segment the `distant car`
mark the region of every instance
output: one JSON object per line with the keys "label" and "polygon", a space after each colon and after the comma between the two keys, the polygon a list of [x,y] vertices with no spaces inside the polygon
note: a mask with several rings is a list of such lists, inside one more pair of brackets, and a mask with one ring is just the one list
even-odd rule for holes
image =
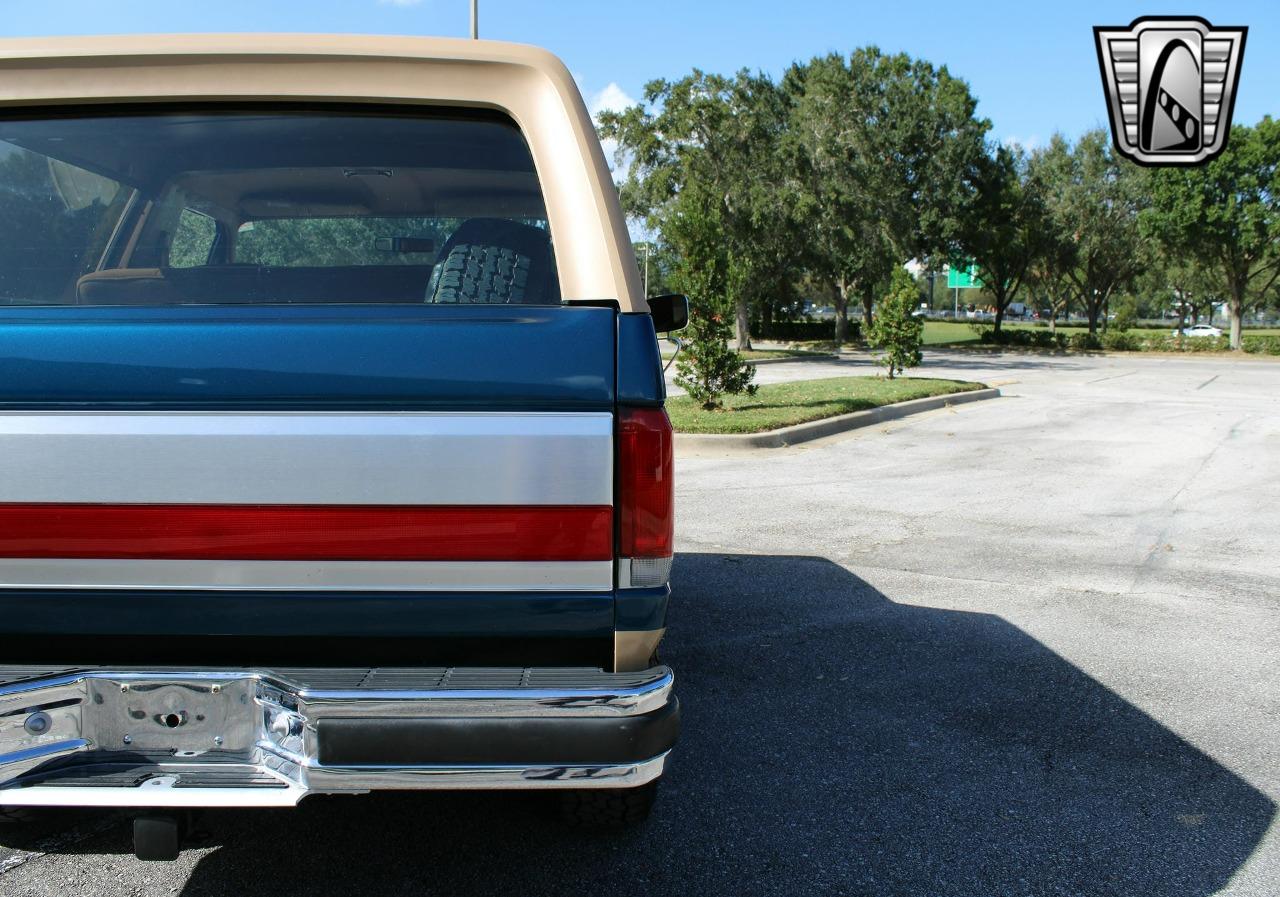
{"label": "distant car", "polygon": [[[1189,337],[1220,337],[1224,334],[1221,329],[1208,324],[1201,323],[1185,328],[1181,331],[1182,335]],[[1175,337],[1179,335],[1179,330],[1175,329],[1172,333]]]}

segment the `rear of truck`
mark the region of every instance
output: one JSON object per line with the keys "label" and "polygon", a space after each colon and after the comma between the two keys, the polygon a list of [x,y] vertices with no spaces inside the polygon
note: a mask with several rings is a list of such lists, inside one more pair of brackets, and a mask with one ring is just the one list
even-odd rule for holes
{"label": "rear of truck", "polygon": [[0,42],[0,813],[31,806],[122,806],[157,809],[293,805],[308,794],[443,788],[562,788],[581,818],[621,822],[644,813],[679,728],[670,670],[657,664],[672,553],[672,442],[654,326],[640,291],[623,217],[587,113],[564,67],[541,50],[480,42],[289,36],[216,36]]}

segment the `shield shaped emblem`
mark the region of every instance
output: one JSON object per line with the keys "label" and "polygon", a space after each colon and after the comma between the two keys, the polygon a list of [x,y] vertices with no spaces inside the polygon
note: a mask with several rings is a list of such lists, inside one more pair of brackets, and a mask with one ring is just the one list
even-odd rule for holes
{"label": "shield shaped emblem", "polygon": [[1098,26],[1094,31],[1104,91],[1108,99],[1113,140],[1120,154],[1142,165],[1196,165],[1218,156],[1226,146],[1247,31],[1247,27],[1216,27],[1197,17],[1142,17],[1128,27]]}

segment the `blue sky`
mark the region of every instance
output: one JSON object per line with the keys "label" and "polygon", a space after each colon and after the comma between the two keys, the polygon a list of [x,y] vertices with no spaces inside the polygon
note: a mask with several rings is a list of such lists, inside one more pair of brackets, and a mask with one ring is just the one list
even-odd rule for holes
{"label": "blue sky", "polygon": [[[638,96],[649,78],[678,76],[692,68],[728,72],[743,67],[779,74],[791,61],[872,43],[942,63],[970,84],[999,139],[1033,145],[1044,142],[1056,129],[1071,135],[1106,122],[1091,29],[1092,25],[1124,25],[1140,14],[1195,13],[1223,25],[1248,25],[1250,30],[1235,116],[1237,123],[1252,123],[1265,114],[1280,115],[1280,2],[1203,2],[1192,8],[1069,0],[1051,5],[1032,2],[846,2],[738,0],[656,0],[632,4],[563,0],[481,0],[481,36],[544,45],[567,61],[592,106],[617,105]],[[44,0],[4,3],[1,35],[191,31],[323,31],[466,36],[469,22],[469,0],[218,0],[212,3],[162,0]]]}

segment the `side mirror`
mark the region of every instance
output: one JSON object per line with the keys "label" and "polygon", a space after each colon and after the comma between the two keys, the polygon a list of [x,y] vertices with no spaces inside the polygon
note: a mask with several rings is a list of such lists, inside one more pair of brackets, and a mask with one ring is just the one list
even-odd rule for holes
{"label": "side mirror", "polygon": [[675,332],[683,329],[688,325],[689,315],[689,301],[687,297],[676,293],[649,298],[648,303],[656,332],[660,334]]}

